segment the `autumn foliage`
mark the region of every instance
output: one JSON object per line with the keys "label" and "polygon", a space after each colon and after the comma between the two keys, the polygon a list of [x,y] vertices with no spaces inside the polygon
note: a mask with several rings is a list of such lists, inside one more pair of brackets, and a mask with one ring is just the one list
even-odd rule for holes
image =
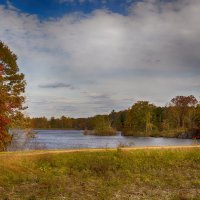
{"label": "autumn foliage", "polygon": [[9,129],[12,124],[13,119],[23,109],[24,96],[22,94],[25,90],[25,85],[24,74],[20,73],[19,74],[19,69],[17,63],[16,64],[17,58],[17,56],[10,51],[10,50],[4,43],[0,41],[0,150],[5,150],[7,144],[11,141],[11,137],[8,132]]}

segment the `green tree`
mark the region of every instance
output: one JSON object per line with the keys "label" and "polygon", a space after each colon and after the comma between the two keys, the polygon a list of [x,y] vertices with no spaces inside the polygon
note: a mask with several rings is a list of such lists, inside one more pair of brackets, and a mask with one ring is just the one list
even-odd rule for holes
{"label": "green tree", "polygon": [[196,106],[194,118],[195,126],[198,128],[200,128],[200,104],[199,104]]}
{"label": "green tree", "polygon": [[108,116],[101,115],[97,115],[96,117],[95,115],[94,122],[95,120],[94,134],[97,135],[116,135],[116,130],[115,130],[111,127],[111,123]]}
{"label": "green tree", "polygon": [[164,119],[164,112],[165,108],[161,107],[155,107],[153,115],[153,123],[156,128],[160,131],[162,131],[162,126]]}
{"label": "green tree", "polygon": [[132,108],[127,111],[125,125],[125,131],[124,133],[128,135],[137,135],[141,133],[143,135],[148,135],[152,130],[154,126],[153,123],[153,112],[155,108],[155,106],[147,101],[139,101],[133,105]]}
{"label": "green tree", "polygon": [[36,129],[38,128],[41,129],[50,128],[50,124],[47,118],[45,117],[40,117],[38,118],[33,118],[31,119],[32,127]]}
{"label": "green tree", "polygon": [[17,57],[4,43],[0,41],[0,96],[1,94],[0,103],[0,150],[4,150],[7,144],[11,141],[11,137],[8,132],[9,127],[10,127],[17,115],[24,109],[23,104],[26,98],[22,95],[25,91],[25,87],[26,83],[24,79],[24,74],[19,72],[19,68],[17,64]]}

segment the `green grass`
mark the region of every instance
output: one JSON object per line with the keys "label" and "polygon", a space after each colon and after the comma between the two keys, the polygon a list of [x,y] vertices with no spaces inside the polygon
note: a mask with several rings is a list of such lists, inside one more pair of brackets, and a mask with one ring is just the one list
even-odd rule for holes
{"label": "green grass", "polygon": [[120,149],[114,151],[94,152],[55,153],[38,155],[36,154],[26,155],[26,153],[17,154],[13,153],[4,153],[0,154],[0,199],[9,200],[13,199],[41,200],[46,199],[93,200],[97,199],[102,200],[116,199],[120,200],[141,199],[165,199],[182,200],[191,199],[195,200],[200,199],[200,148],[186,149],[168,150],[164,149],[156,150],[140,150],[124,151]]}

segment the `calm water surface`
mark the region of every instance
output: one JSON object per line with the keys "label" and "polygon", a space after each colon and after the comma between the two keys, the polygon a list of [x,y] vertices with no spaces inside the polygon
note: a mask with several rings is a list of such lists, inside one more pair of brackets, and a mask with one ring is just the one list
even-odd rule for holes
{"label": "calm water surface", "polygon": [[194,141],[190,139],[166,138],[162,138],[142,137],[130,137],[121,136],[120,132],[117,136],[96,136],[86,135],[88,136],[83,135],[83,131],[71,130],[35,130],[37,133],[37,137],[32,140],[32,143],[37,147],[48,149],[79,148],[108,148],[117,147],[121,145],[128,146],[166,146],[185,145],[189,145],[193,144]]}

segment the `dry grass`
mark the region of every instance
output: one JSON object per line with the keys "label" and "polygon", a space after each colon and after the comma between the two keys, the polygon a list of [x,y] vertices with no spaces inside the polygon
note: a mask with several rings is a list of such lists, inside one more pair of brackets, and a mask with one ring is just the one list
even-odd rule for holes
{"label": "dry grass", "polygon": [[72,152],[54,151],[43,151],[19,153],[4,153],[0,154],[0,199],[19,200],[23,199],[32,200],[36,199],[40,200],[47,199],[92,200],[99,199],[112,200],[150,199],[175,199],[179,200],[190,199],[200,199],[200,147],[194,147],[192,148],[170,149],[145,149],[125,150],[121,149],[109,151],[89,151]]}

